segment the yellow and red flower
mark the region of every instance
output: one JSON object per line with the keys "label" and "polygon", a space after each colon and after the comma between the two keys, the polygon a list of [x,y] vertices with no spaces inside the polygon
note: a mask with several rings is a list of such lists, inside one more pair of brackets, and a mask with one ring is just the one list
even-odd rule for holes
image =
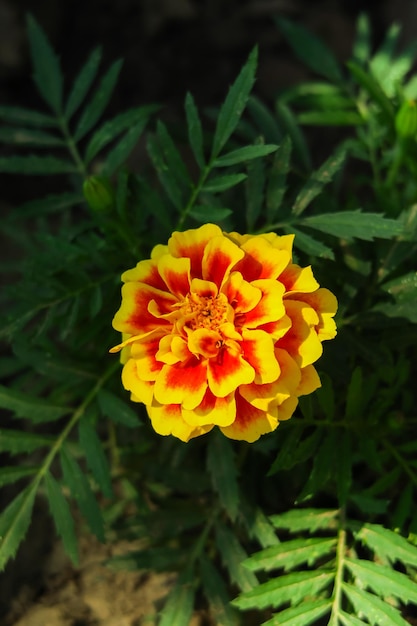
{"label": "yellow and red flower", "polygon": [[123,334],[123,341],[110,352],[123,351],[122,381],[133,401],[145,403],[154,430],[161,435],[173,435],[184,441],[205,433],[217,425],[227,437],[252,442],[277,428],[279,422],[291,418],[300,396],[310,393],[321,385],[313,363],[322,355],[322,342],[337,335],[333,317],[337,308],[336,298],[329,290],[319,287],[310,267],[302,268],[292,262],[293,235],[278,236],[274,233],[253,236],[222,232],[215,224],[207,224],[197,229],[173,233],[167,245],[156,245],[151,254],[151,259],[142,261],[123,274],[122,304],[113,321],[114,328]]}

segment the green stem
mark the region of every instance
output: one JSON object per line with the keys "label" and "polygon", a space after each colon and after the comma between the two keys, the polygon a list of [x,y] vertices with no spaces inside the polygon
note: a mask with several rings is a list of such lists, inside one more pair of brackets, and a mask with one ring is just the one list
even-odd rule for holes
{"label": "green stem", "polygon": [[331,615],[329,623],[329,626],[338,626],[339,622],[339,613],[341,609],[343,576],[344,566],[344,561],[346,549],[345,511],[344,509],[341,509],[340,516],[340,522],[338,539],[336,553],[336,573],[332,596],[332,606]]}
{"label": "green stem", "polygon": [[88,173],[87,169],[82,159],[77,147],[69,130],[66,120],[62,116],[59,120],[59,124],[63,135],[67,144],[68,149],[76,165],[77,169],[79,173],[83,178],[87,177]]}
{"label": "green stem", "polygon": [[187,204],[183,210],[178,221],[177,225],[176,230],[182,230],[186,219],[195,202],[198,197],[209,174],[213,166],[214,159],[211,159],[210,161],[202,171],[199,179],[196,185],[193,189]]}
{"label": "green stem", "polygon": [[407,462],[394,446],[386,439],[383,439],[382,442],[384,446],[396,460],[405,473],[409,476],[410,479],[414,484],[417,488],[417,474],[413,472],[413,471]]}

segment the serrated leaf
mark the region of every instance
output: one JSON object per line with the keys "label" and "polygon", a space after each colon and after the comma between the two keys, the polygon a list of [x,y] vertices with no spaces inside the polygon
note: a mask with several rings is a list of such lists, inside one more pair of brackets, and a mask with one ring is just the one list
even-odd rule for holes
{"label": "serrated leaf", "polygon": [[330,584],[334,578],[334,574],[318,570],[314,571],[298,572],[284,575],[262,584],[249,591],[242,594],[236,599],[232,601],[232,604],[242,610],[253,609],[262,609],[271,606],[275,608],[290,602],[295,605],[301,602],[307,597],[315,596]]}
{"label": "serrated leaf", "polygon": [[223,176],[214,177],[205,182],[202,191],[210,193],[220,192],[228,189],[238,184],[247,178],[246,174],[241,173],[239,174],[234,174]]}
{"label": "serrated leaf", "polygon": [[50,510],[58,533],[62,539],[66,552],[76,567],[78,564],[78,550],[73,518],[67,500],[63,495],[59,485],[48,471],[45,476],[46,489]]}
{"label": "serrated leaf", "polygon": [[[335,174],[339,171],[343,164],[346,156],[346,152],[342,150],[338,150],[335,154],[325,161],[325,163],[316,171],[312,174],[298,194],[292,208],[292,213],[298,216],[310,205],[314,198],[320,194],[322,190],[333,178]],[[307,218],[304,223],[310,218]],[[340,215],[338,213],[333,215]]]}
{"label": "serrated leaf", "polygon": [[193,612],[195,591],[194,590],[194,583],[192,571],[188,570],[180,576],[174,588],[170,593],[167,601],[161,612],[161,618],[158,626],[188,626]]}
{"label": "serrated leaf", "polygon": [[369,588],[381,597],[388,598],[393,596],[397,597],[404,603],[412,602],[417,603],[417,587],[416,583],[410,580],[406,575],[379,564],[363,560],[346,558],[345,563],[349,570],[362,586]]}
{"label": "serrated leaf", "polygon": [[361,415],[364,399],[362,391],[363,378],[362,374],[362,370],[358,365],[353,371],[347,390],[346,399],[345,418],[350,421],[353,421]]}
{"label": "serrated leaf", "polygon": [[417,323],[417,312],[416,301],[411,300],[409,301],[405,300],[397,303],[381,303],[373,307],[372,311],[376,312],[381,313],[390,318],[404,318],[408,320],[413,323]]}
{"label": "serrated leaf", "polygon": [[353,61],[347,62],[347,66],[353,76],[357,82],[369,95],[374,102],[379,105],[386,121],[391,125],[393,124],[394,116],[394,110],[391,102],[385,94],[381,87],[371,74],[362,68],[358,64]]}
{"label": "serrated leaf", "polygon": [[209,442],[207,454],[207,468],[211,476],[213,487],[218,494],[221,503],[232,521],[235,521],[239,508],[239,491],[237,477],[237,472],[234,451],[229,441],[224,436],[212,436]]}
{"label": "serrated leaf", "polygon": [[61,138],[46,132],[25,128],[3,127],[0,130],[0,142],[7,143],[19,146],[36,146],[41,148],[43,147],[64,146],[65,142]]}
{"label": "serrated leaf", "polygon": [[179,186],[183,189],[191,190],[192,182],[187,168],[176,146],[165,125],[158,119],[156,132],[159,143],[166,165],[175,177]]}
{"label": "serrated leaf", "polygon": [[187,123],[188,137],[190,145],[197,163],[202,170],[204,168],[205,164],[203,145],[203,134],[201,122],[192,94],[188,92],[185,99],[185,108]]}
{"label": "serrated leaf", "polygon": [[314,509],[310,508],[300,509],[291,510],[281,514],[271,516],[270,520],[274,527],[279,528],[284,528],[293,533],[306,530],[312,533],[320,529],[328,529],[332,530],[336,528],[336,521],[338,514],[338,510]]}
{"label": "serrated leaf", "polygon": [[62,174],[76,173],[76,169],[73,163],[51,156],[46,156],[28,155],[26,156],[18,156],[0,157],[0,172],[6,173],[17,174],[41,175]]}
{"label": "serrated leaf", "polygon": [[367,622],[364,622],[358,618],[353,615],[351,615],[341,610],[339,610],[339,616],[341,621],[344,626],[366,626]]}
{"label": "serrated leaf", "polygon": [[276,119],[268,107],[263,104],[256,96],[251,95],[248,100],[247,109],[260,132],[262,136],[268,142],[279,144],[282,139],[282,133]]}
{"label": "serrated leaf", "polygon": [[414,507],[414,485],[410,480],[400,493],[394,509],[391,516],[391,527],[396,531],[401,531],[412,514]]}
{"label": "serrated leaf", "polygon": [[310,498],[320,490],[324,488],[333,480],[338,461],[337,457],[338,439],[339,433],[330,431],[326,435],[323,439],[313,459],[313,466],[306,483],[303,488],[297,499],[298,503]]}
{"label": "serrated leaf", "polygon": [[34,423],[53,421],[58,419],[71,411],[71,407],[56,406],[51,404],[44,400],[26,393],[17,391],[0,385],[0,407],[14,412],[16,417],[21,417],[30,419]]}
{"label": "serrated leaf", "polygon": [[216,158],[235,129],[244,110],[255,80],[255,74],[257,63],[257,48],[254,48],[249,57],[247,62],[242,69],[234,83],[230,88],[226,98],[220,110],[217,121],[213,142],[211,158]]}
{"label": "serrated leaf", "polygon": [[102,149],[124,131],[141,122],[146,122],[152,113],[156,111],[159,107],[152,105],[147,105],[130,109],[105,122],[93,135],[86,149],[85,156],[86,163],[89,163],[96,155]]}
{"label": "serrated leaf", "polygon": [[171,202],[179,211],[183,209],[184,203],[184,197],[181,189],[172,172],[170,172],[164,158],[163,152],[155,136],[149,136],[147,143],[147,150],[157,174],[159,180]]}
{"label": "serrated leaf", "polygon": [[264,188],[266,176],[264,161],[256,159],[247,164],[248,177],[245,185],[246,197],[246,222],[248,232],[252,232],[258,219],[261,214],[264,204]]}
{"label": "serrated leaf", "polygon": [[27,486],[3,511],[0,516],[0,571],[4,570],[5,565],[9,559],[14,557],[21,542],[25,536],[31,520],[31,516],[37,488],[37,483],[32,483]]}
{"label": "serrated leaf", "polygon": [[380,559],[392,564],[399,561],[404,564],[417,567],[417,547],[412,544],[399,534],[382,526],[377,524],[363,523],[357,522],[351,526],[355,532],[355,538],[372,550]]}
{"label": "serrated leaf", "polygon": [[113,498],[113,491],[109,465],[103,449],[103,446],[96,432],[93,420],[94,416],[87,413],[81,417],[78,427],[80,444],[85,454],[88,466],[92,473],[94,478],[104,495],[108,498]]}
{"label": "serrated leaf", "polygon": [[381,286],[383,290],[393,296],[398,301],[410,300],[417,301],[417,272],[411,272],[389,281]]}
{"label": "serrated leaf", "polygon": [[101,59],[102,51],[100,47],[97,47],[91,54],[87,61],[81,69],[75,80],[71,91],[69,95],[65,109],[65,117],[69,120],[82,103],[96,76]]}
{"label": "serrated leaf", "polygon": [[39,466],[9,466],[0,468],[0,487],[13,483],[23,478],[34,475],[39,470]]}
{"label": "serrated leaf", "polygon": [[359,210],[353,211],[345,211],[334,213],[330,213],[308,217],[303,219],[301,223],[305,226],[330,234],[336,237],[346,238],[355,237],[362,240],[371,241],[376,238],[390,239],[402,234],[402,225],[396,220],[386,218],[382,215],[377,213],[363,213]]}
{"label": "serrated leaf", "polygon": [[67,452],[64,445],[60,452],[60,457],[64,480],[70,491],[72,496],[76,499],[77,503],[91,530],[102,543],[105,539],[103,520],[101,512],[85,474],[81,470],[78,464],[71,454]]}
{"label": "serrated leaf", "polygon": [[286,136],[278,148],[269,172],[266,193],[266,206],[267,222],[272,223],[276,218],[286,191],[286,181],[289,168],[292,146],[290,138]]}
{"label": "serrated leaf", "polygon": [[200,568],[203,590],[208,602],[210,609],[210,615],[216,625],[223,626],[238,626],[239,620],[237,612],[231,607],[226,585],[223,579],[210,561],[202,555],[200,562]]}
{"label": "serrated leaf", "polygon": [[287,234],[294,234],[295,236],[294,245],[307,254],[321,258],[326,258],[332,260],[335,258],[332,250],[321,242],[292,226],[290,227],[285,227],[283,231]]}
{"label": "serrated leaf", "polygon": [[337,494],[339,503],[341,507],[344,507],[349,495],[352,483],[352,465],[353,461],[352,454],[352,445],[350,432],[346,429],[341,431],[338,438],[336,471]]}
{"label": "serrated leaf", "polygon": [[8,106],[0,106],[0,119],[11,124],[17,124],[21,126],[50,127],[56,127],[58,124],[57,118],[43,114],[33,110],[20,107]]}
{"label": "serrated leaf", "polygon": [[63,80],[59,61],[45,34],[33,16],[29,14],[26,20],[32,60],[34,72],[33,77],[40,93],[44,99],[57,114],[60,114],[62,106],[62,96]]}
{"label": "serrated leaf", "polygon": [[407,626],[409,623],[404,620],[398,610],[378,597],[365,591],[359,587],[342,583],[342,589],[352,604],[356,614],[360,614],[366,617],[370,624],[377,626],[384,624],[390,624],[390,626]]}
{"label": "serrated leaf", "polygon": [[243,565],[252,571],[268,571],[282,568],[286,571],[295,568],[303,563],[307,563],[310,566],[318,559],[334,551],[337,540],[336,538],[317,538],[315,537],[290,540],[265,549],[255,554],[244,561]]}
{"label": "serrated leaf", "polygon": [[12,454],[28,453],[42,447],[49,447],[55,442],[55,438],[50,436],[33,434],[15,430],[7,429],[0,429],[0,451],[4,452],[8,452]]}
{"label": "serrated leaf", "polygon": [[98,402],[101,410],[106,416],[116,423],[132,428],[136,428],[142,426],[138,419],[137,413],[126,403],[114,394],[104,389],[100,389],[97,395]]}
{"label": "serrated leaf", "polygon": [[297,115],[297,120],[299,124],[313,126],[334,126],[338,127],[347,126],[358,126],[364,124],[365,120],[357,111],[351,110],[329,110],[325,111],[303,111]]}
{"label": "serrated leaf", "polygon": [[232,151],[214,160],[213,167],[226,167],[266,156],[277,150],[278,146],[274,145],[267,145],[263,144],[261,145],[250,145]]}
{"label": "serrated leaf", "polygon": [[74,141],[77,142],[85,136],[97,122],[100,118],[106,107],[114,90],[122,65],[123,61],[120,59],[113,63],[102,79],[98,88],[84,109],[76,128],[74,135]]}
{"label": "serrated leaf", "polygon": [[200,206],[196,206],[189,212],[189,216],[198,222],[202,223],[206,223],[209,221],[213,223],[220,223],[232,214],[232,210],[225,208],[202,205]]}
{"label": "serrated leaf", "polygon": [[228,528],[223,525],[219,524],[216,527],[216,540],[221,558],[224,565],[229,572],[230,577],[233,582],[237,584],[242,591],[248,591],[257,586],[258,582],[256,576],[242,565],[243,561],[247,558],[247,554],[239,542],[235,534],[231,532]]}
{"label": "serrated leaf", "polygon": [[103,165],[103,172],[109,176],[111,176],[126,160],[136,145],[146,125],[147,120],[142,120],[128,130],[115,146],[107,155]]}
{"label": "serrated leaf", "polygon": [[316,73],[327,78],[332,82],[339,83],[343,81],[343,76],[338,63],[331,50],[319,39],[313,34],[301,26],[283,18],[276,18],[276,22],[282,32],[298,58]]}
{"label": "serrated leaf", "polygon": [[300,606],[283,610],[278,613],[280,614],[265,622],[264,621],[262,626],[308,626],[327,613],[331,610],[332,604],[326,600],[320,600],[312,602],[304,601]]}
{"label": "serrated leaf", "polygon": [[77,192],[63,192],[65,193],[50,195],[43,198],[27,202],[19,206],[11,216],[12,219],[17,218],[39,217],[43,215],[69,208],[77,205],[83,202],[83,196]]}

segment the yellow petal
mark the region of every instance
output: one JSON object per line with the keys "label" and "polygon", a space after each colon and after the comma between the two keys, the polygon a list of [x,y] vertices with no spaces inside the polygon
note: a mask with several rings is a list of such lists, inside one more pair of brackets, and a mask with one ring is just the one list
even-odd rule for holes
{"label": "yellow petal", "polygon": [[208,365],[207,372],[209,388],[214,395],[218,397],[224,397],[237,389],[242,384],[247,384],[253,381],[255,376],[255,372],[251,365],[247,363],[239,351],[225,346],[221,349],[217,358],[208,360]]}
{"label": "yellow petal", "polygon": [[214,427],[211,425],[193,427],[186,423],[181,414],[181,405],[161,405],[155,402],[152,406],[147,406],[147,411],[153,427],[156,432],[161,435],[172,435],[184,442],[188,442],[192,438],[202,435],[210,431]]}
{"label": "yellow petal", "polygon": [[258,439],[262,435],[274,431],[278,425],[278,420],[267,413],[256,408],[250,404],[237,393],[236,396],[236,420],[229,426],[220,428],[223,434],[229,438],[239,440],[243,440],[252,443]]}
{"label": "yellow petal", "polygon": [[204,279],[215,283],[219,289],[225,282],[228,279],[231,269],[244,257],[244,253],[238,246],[225,236],[221,235],[210,240],[205,247],[202,263],[202,274]]}
{"label": "yellow petal", "polygon": [[139,378],[137,370],[137,363],[134,359],[129,359],[122,369],[122,383],[125,389],[131,392],[134,396],[136,402],[142,402],[147,405],[152,404],[153,394],[153,389],[154,383],[152,382],[145,381]]}
{"label": "yellow petal", "polygon": [[161,371],[156,379],[154,392],[155,398],[160,404],[178,404],[187,409],[193,409],[201,403],[207,388],[207,367],[206,362],[203,362],[193,357],[186,363],[181,363],[174,365],[163,365]]}
{"label": "yellow petal", "polygon": [[212,424],[219,426],[228,426],[234,422],[236,415],[236,409],[235,394],[232,393],[223,398],[217,398],[208,389],[201,403],[193,410],[182,409],[182,415],[185,421],[191,426],[203,426]]}
{"label": "yellow petal", "polygon": [[191,278],[195,277],[202,278],[202,261],[205,247],[213,237],[217,237],[222,234],[221,228],[213,224],[206,224],[197,229],[191,229],[184,232],[174,232],[168,242],[169,253],[178,258],[185,257],[190,259],[191,269]]}

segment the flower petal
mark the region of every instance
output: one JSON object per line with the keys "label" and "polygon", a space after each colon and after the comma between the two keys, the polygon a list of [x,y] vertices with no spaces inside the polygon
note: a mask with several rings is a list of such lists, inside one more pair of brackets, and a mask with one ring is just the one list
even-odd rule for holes
{"label": "flower petal", "polygon": [[236,409],[235,394],[232,393],[223,398],[219,398],[214,396],[208,388],[201,404],[192,411],[184,409],[182,411],[182,415],[185,421],[191,426],[201,426],[213,424],[219,426],[229,426],[235,420],[236,414]]}
{"label": "flower petal", "polygon": [[272,382],[278,378],[280,370],[274,351],[274,342],[271,336],[261,330],[251,330],[243,329],[242,334],[243,340],[241,346],[243,350],[245,360],[254,368],[255,372],[254,382],[258,384],[261,383],[268,383]]}
{"label": "flower petal", "polygon": [[186,361],[191,355],[186,342],[183,338],[175,334],[166,335],[161,338],[155,358],[163,363],[171,365],[180,362]]}
{"label": "flower petal", "polygon": [[252,310],[245,313],[244,318],[243,326],[247,328],[256,328],[261,325],[271,322],[275,322],[280,319],[285,315],[285,310],[283,300],[284,290],[284,286],[274,280],[264,279],[253,281],[252,285],[261,290],[262,294],[261,300]]}
{"label": "flower petal", "polygon": [[276,279],[290,262],[292,256],[285,250],[280,250],[274,247],[262,236],[257,236],[249,239],[241,246],[245,253],[243,260],[236,265],[235,269],[241,272],[246,281],[251,282],[258,279]]}
{"label": "flower petal", "polygon": [[276,343],[278,347],[287,351],[296,361],[301,368],[314,362],[321,356],[323,349],[315,331],[315,327],[319,320],[318,316],[314,309],[303,301],[299,301],[286,299],[285,304],[286,311],[292,321],[291,329]]}
{"label": "flower petal", "polygon": [[222,290],[226,295],[228,301],[235,311],[236,315],[250,311],[258,304],[262,296],[262,293],[260,289],[255,287],[245,280],[240,272],[232,271],[226,284],[223,286]]}
{"label": "flower petal", "polygon": [[229,426],[220,428],[223,434],[229,438],[239,440],[243,440],[251,443],[257,440],[262,435],[274,431],[278,425],[278,420],[268,414],[264,411],[261,411],[250,404],[237,393],[236,396],[236,420]]}
{"label": "flower petal", "polygon": [[158,336],[148,341],[140,342],[136,342],[131,345],[131,359],[137,360],[138,374],[142,380],[149,381],[155,381],[164,364],[155,358],[159,347],[160,336]]}
{"label": "flower petal", "polygon": [[187,258],[176,258],[168,254],[159,258],[158,263],[158,270],[166,286],[171,293],[181,299],[190,291],[190,260]]}
{"label": "flower petal", "polygon": [[153,399],[153,391],[154,383],[140,379],[137,370],[137,363],[134,359],[129,359],[122,369],[122,383],[125,389],[132,393],[136,402],[142,402],[147,405],[151,404]]}
{"label": "flower petal", "polygon": [[299,294],[291,295],[292,299],[303,301],[309,304],[317,313],[319,320],[316,329],[320,341],[333,339],[337,335],[336,325],[333,319],[338,307],[337,299],[332,292],[325,288],[321,288],[313,293],[305,294]]}
{"label": "flower petal", "polygon": [[197,229],[191,229],[184,232],[174,232],[168,242],[168,247],[170,254],[177,258],[186,257],[190,259],[191,267],[191,277],[195,277],[202,278],[202,261],[205,247],[213,237],[217,237],[222,234],[221,228],[213,224],[206,224]]}
{"label": "flower petal", "polygon": [[174,365],[163,365],[161,371],[156,379],[154,392],[155,398],[160,404],[181,404],[184,408],[192,410],[201,403],[207,388],[207,366],[205,361],[201,361],[193,357],[188,362]]}
{"label": "flower petal", "polygon": [[199,436],[208,432],[214,427],[211,425],[193,427],[186,423],[181,414],[181,406],[177,404],[165,405],[155,404],[147,407],[147,411],[152,424],[153,429],[160,435],[172,435],[178,438],[184,442],[188,442],[192,438]]}
{"label": "flower petal", "polygon": [[298,396],[307,395],[313,392],[317,389],[321,387],[321,382],[317,372],[313,365],[309,365],[301,369],[301,380],[298,386],[296,391]]}
{"label": "flower petal", "polygon": [[202,263],[202,274],[204,279],[214,282],[219,289],[224,282],[228,279],[231,269],[244,257],[244,253],[238,246],[225,236],[221,235],[210,240],[205,247]]}
{"label": "flower petal", "polygon": [[295,264],[290,264],[282,273],[279,277],[280,282],[282,282],[286,288],[286,292],[290,292],[289,297],[293,297],[293,292],[310,293],[315,291],[319,288],[319,284],[314,277],[310,266],[303,268]]}
{"label": "flower petal", "polygon": [[222,343],[222,336],[218,332],[208,329],[201,328],[194,331],[189,331],[188,342],[188,348],[195,356],[200,355],[206,358],[212,358],[217,356]]}
{"label": "flower petal", "polygon": [[225,345],[220,351],[217,359],[209,359],[207,372],[209,388],[216,397],[224,397],[235,390],[242,384],[246,384],[252,382],[255,376],[255,372],[251,365],[246,362],[239,350],[229,347]]}
{"label": "flower petal", "polygon": [[290,396],[290,397],[282,402],[278,407],[278,413],[277,413],[279,421],[283,421],[287,420],[291,418],[298,404],[298,398],[294,396]]}
{"label": "flower petal", "polygon": [[113,327],[118,331],[135,335],[139,335],[145,333],[154,329],[158,326],[167,326],[170,322],[167,320],[156,318],[148,309],[149,304],[153,299],[157,303],[158,308],[161,312],[168,313],[177,300],[174,296],[166,292],[142,283],[138,283],[128,282],[122,286],[122,303],[120,308],[113,319]]}
{"label": "flower petal", "polygon": [[121,278],[124,283],[131,282],[138,282],[145,283],[157,289],[164,290],[166,289],[165,284],[160,275],[158,269],[157,261],[152,259],[140,261],[136,266],[136,267],[126,271],[122,274]]}

